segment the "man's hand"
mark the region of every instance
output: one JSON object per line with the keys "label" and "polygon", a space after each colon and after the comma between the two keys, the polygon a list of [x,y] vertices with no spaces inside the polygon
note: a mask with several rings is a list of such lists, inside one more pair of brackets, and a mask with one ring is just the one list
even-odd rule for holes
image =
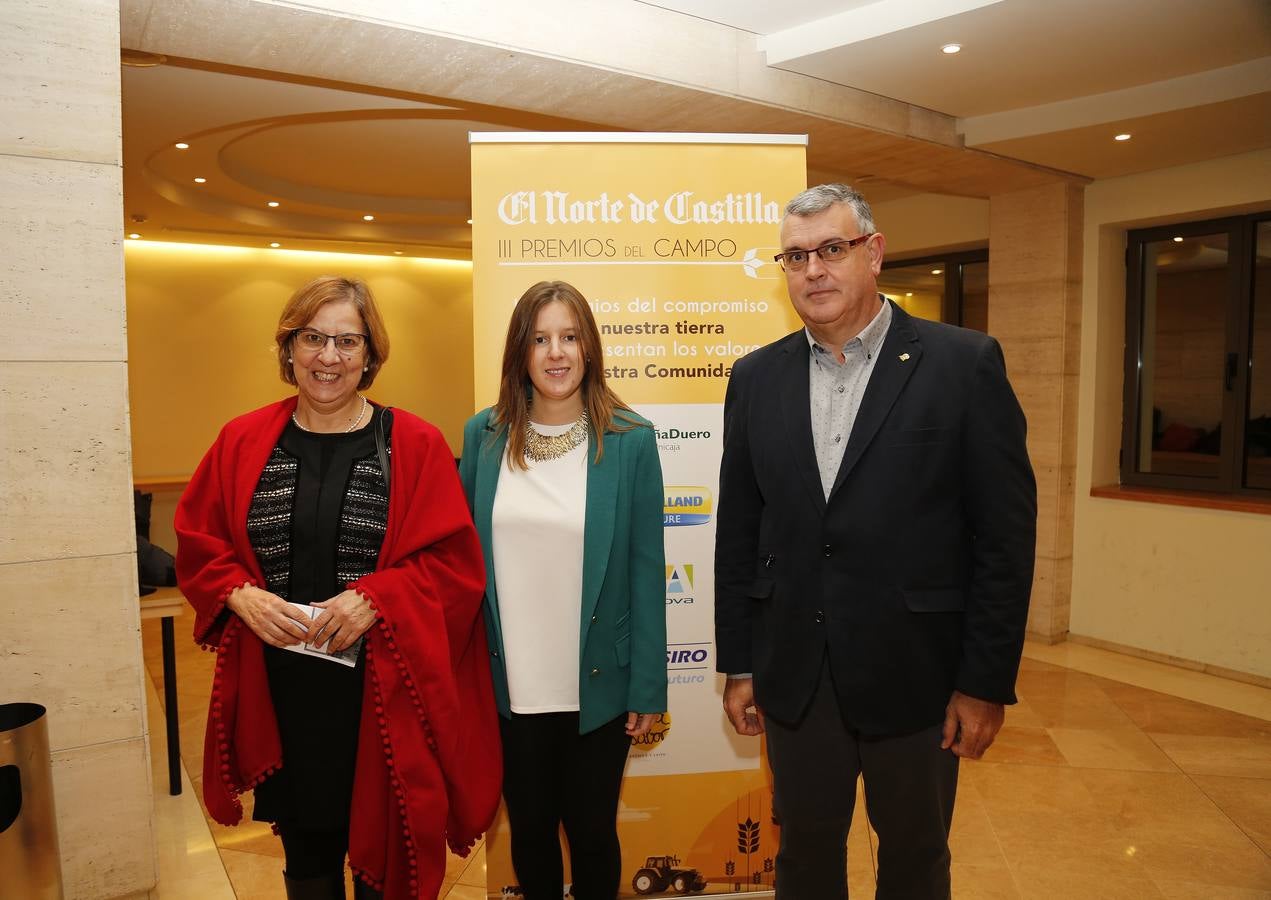
{"label": "man's hand", "polygon": [[941,749],[951,749],[956,756],[971,759],[980,759],[992,743],[1003,724],[1005,713],[1003,704],[982,700],[954,691],[947,706],[943,728]]}
{"label": "man's hand", "polygon": [[737,732],[742,735],[757,735],[764,732],[763,711],[754,703],[753,678],[745,678],[728,678],[725,683],[723,698],[724,711]]}

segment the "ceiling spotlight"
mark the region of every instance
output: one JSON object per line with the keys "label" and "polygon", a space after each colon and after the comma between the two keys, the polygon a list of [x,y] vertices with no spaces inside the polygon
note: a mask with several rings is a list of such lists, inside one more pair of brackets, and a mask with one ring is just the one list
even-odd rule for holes
{"label": "ceiling spotlight", "polygon": [[207,179],[200,176],[201,177],[196,177],[192,180],[198,184],[202,184],[206,183]]}
{"label": "ceiling spotlight", "polygon": [[1175,236],[1172,240],[1177,243],[1180,243],[1184,241],[1184,238],[1181,236]]}
{"label": "ceiling spotlight", "polygon": [[473,219],[469,218],[466,221],[468,225],[472,225],[473,223]]}
{"label": "ceiling spotlight", "polygon": [[362,219],[367,222],[374,221],[375,217],[374,215],[367,214],[362,216]]}
{"label": "ceiling spotlight", "polygon": [[960,44],[956,43],[949,43],[941,46],[941,52],[947,55],[952,55],[960,52],[962,48]]}
{"label": "ceiling spotlight", "polygon": [[280,203],[277,201],[268,201],[267,206],[273,208],[279,207]]}
{"label": "ceiling spotlight", "polygon": [[403,251],[397,250],[399,251],[393,251],[395,256],[396,255],[403,255]]}
{"label": "ceiling spotlight", "polygon": [[138,233],[129,233],[127,238],[131,239],[136,240],[141,238],[141,235]]}
{"label": "ceiling spotlight", "polygon": [[908,297],[912,297],[914,293],[910,292],[906,292],[905,296]]}
{"label": "ceiling spotlight", "polygon": [[278,248],[280,247],[280,243],[276,242],[272,242],[268,245],[272,248]]}
{"label": "ceiling spotlight", "polygon": [[185,142],[178,142],[174,145],[177,150],[184,150],[189,149],[189,144]]}
{"label": "ceiling spotlight", "polygon": [[1130,140],[1132,136],[1130,133],[1120,133],[1114,136],[1114,140],[1121,142]]}
{"label": "ceiling spotlight", "polygon": [[931,269],[931,274],[934,275],[939,275],[943,273],[943,269],[937,268],[932,270]]}

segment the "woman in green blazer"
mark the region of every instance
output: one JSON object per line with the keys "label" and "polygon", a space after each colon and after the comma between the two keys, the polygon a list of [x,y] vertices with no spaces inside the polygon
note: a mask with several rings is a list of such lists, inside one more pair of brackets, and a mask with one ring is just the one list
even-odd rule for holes
{"label": "woman in green blazer", "polygon": [[504,753],[503,792],[509,815],[513,864],[526,900],[559,900],[564,877],[558,835],[563,823],[570,850],[573,896],[578,900],[614,900],[622,869],[616,822],[619,789],[631,738],[644,734],[667,703],[662,476],[652,425],[625,406],[605,384],[601,339],[589,306],[578,290],[563,282],[540,282],[525,292],[513,311],[505,346],[498,403],[468,420],[459,471],[483,547],[487,571],[486,620]]}

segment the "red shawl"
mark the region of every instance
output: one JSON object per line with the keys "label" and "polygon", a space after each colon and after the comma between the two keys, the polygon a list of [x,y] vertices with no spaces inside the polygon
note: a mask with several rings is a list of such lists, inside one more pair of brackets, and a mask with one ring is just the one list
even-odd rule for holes
{"label": "red shawl", "polygon": [[[448,445],[435,427],[403,410],[393,410],[391,484],[387,529],[375,572],[349,585],[367,597],[377,612],[377,622],[366,634],[367,665],[350,823],[350,863],[356,875],[391,898],[437,895],[445,869],[445,844],[464,856],[493,818],[500,792],[501,760],[485,630],[480,611],[485,578],[481,552]],[[175,518],[179,547],[177,569],[181,589],[196,610],[194,640],[218,652],[205,740],[203,786],[206,807],[217,822],[233,826],[243,817],[239,797],[284,764],[264,666],[263,643],[224,604],[235,587],[266,584],[246,533],[247,512],[260,474],[296,403],[294,397],[237,418],[224,427],[183,493]]]}

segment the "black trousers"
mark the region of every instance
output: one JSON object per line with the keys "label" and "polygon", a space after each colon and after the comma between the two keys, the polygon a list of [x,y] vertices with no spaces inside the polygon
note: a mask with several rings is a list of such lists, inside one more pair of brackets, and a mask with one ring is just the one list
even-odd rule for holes
{"label": "black trousers", "polygon": [[941,725],[901,737],[869,738],[852,732],[843,718],[827,660],[810,707],[801,722],[790,725],[765,717],[769,760],[774,776],[774,809],[782,831],[776,863],[776,887],[778,900],[835,900],[846,897],[846,841],[852,818],[858,776],[863,776],[867,814],[879,838],[876,900],[946,900],[950,895],[950,856],[948,844],[957,783],[958,759],[950,750],[941,750]]}
{"label": "black trousers", "polygon": [[619,791],[631,740],[625,733],[625,714],[588,733],[580,735],[578,712],[512,715],[511,720],[500,718],[504,763],[503,793],[509,817],[513,866],[526,900],[560,900],[564,878],[558,831],[563,824],[570,852],[573,897],[577,900],[615,900],[621,875],[621,855],[616,826]]}

